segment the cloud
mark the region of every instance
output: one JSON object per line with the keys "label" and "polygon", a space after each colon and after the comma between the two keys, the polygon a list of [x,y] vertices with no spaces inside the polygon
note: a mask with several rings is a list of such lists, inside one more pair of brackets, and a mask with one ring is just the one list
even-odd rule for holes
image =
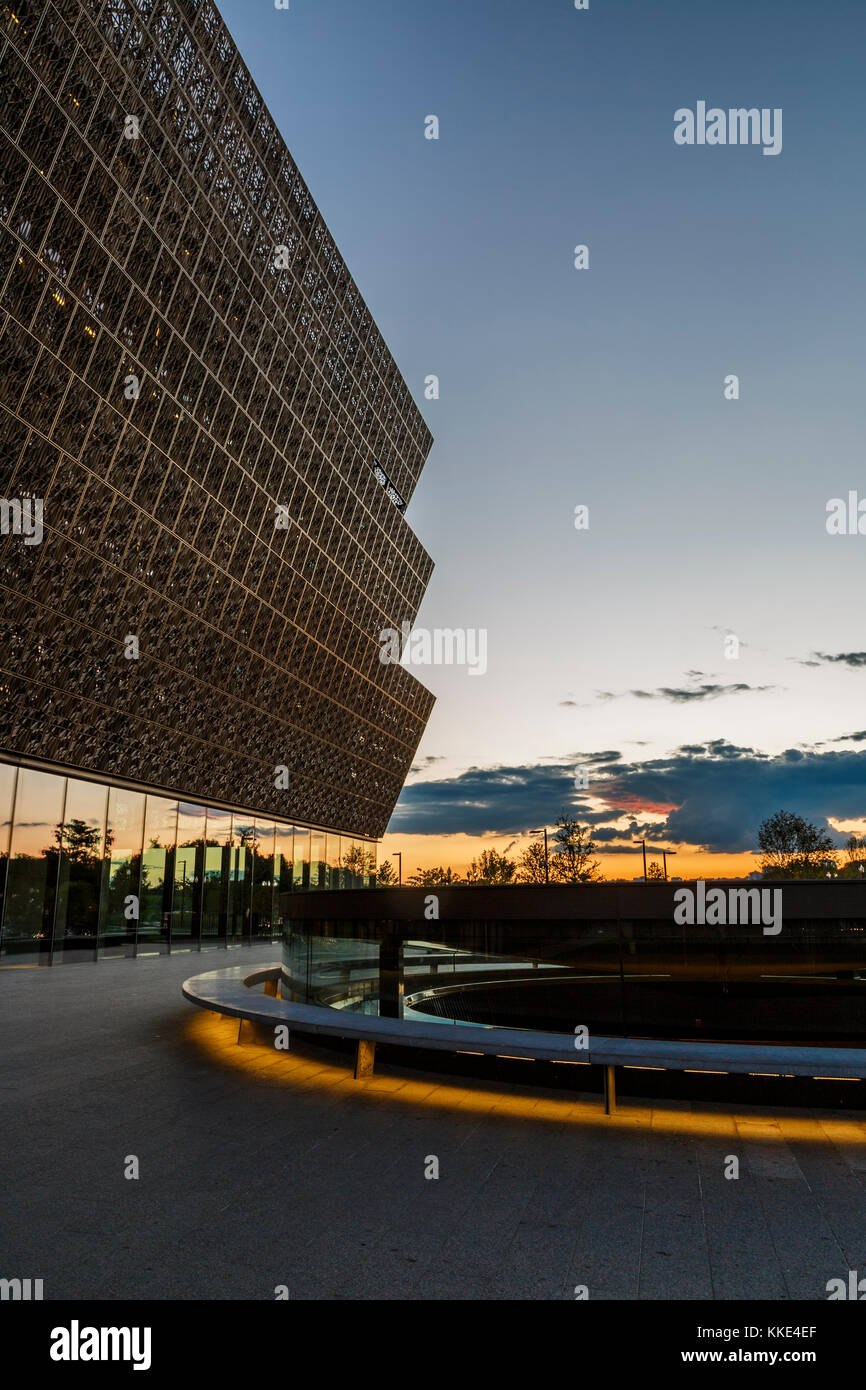
{"label": "cloud", "polygon": [[[404,788],[389,828],[392,833],[431,834],[515,834],[545,822],[551,824],[564,808],[595,828],[601,843],[627,842],[630,835],[651,835],[654,840],[696,845],[713,852],[737,852],[755,848],[758,824],[781,807],[793,811],[829,830],[836,844],[844,839],[828,825],[829,819],[846,820],[866,815],[866,748],[820,752],[791,749],[772,756],[719,739],[677,748],[671,755],[642,762],[626,760],[611,750],[552,765],[505,766],[469,769],[460,775],[434,782],[417,782]],[[581,762],[590,767],[589,789],[580,792],[574,784],[575,767]],[[619,823],[626,817],[631,821],[624,831]],[[665,818],[646,822],[648,814]]]}
{"label": "cloud", "polygon": [[695,687],[677,688],[662,687],[654,691],[632,690],[627,693],[639,699],[663,699],[675,703],[686,703],[705,700],[715,699],[725,695],[749,692],[760,693],[775,690],[774,686],[752,686],[743,682],[730,684],[704,683]]}
{"label": "cloud", "polygon": [[843,664],[853,669],[866,668],[866,652],[854,652],[834,654],[828,654],[814,651],[813,656],[818,661],[810,662],[805,662],[801,664],[812,665],[822,663]]}
{"label": "cloud", "polygon": [[605,701],[623,698],[627,695],[642,700],[662,700],[677,704],[712,700],[728,695],[747,693],[762,693],[776,690],[775,686],[752,686],[744,682],[731,683],[725,684],[706,678],[706,673],[695,670],[689,670],[684,673],[693,684],[683,687],[659,687],[653,690],[635,689],[617,693],[606,691],[596,691],[596,699]]}
{"label": "cloud", "polygon": [[418,763],[413,765],[410,769],[410,773],[420,773],[429,769],[432,765],[445,760],[444,755],[427,755]]}

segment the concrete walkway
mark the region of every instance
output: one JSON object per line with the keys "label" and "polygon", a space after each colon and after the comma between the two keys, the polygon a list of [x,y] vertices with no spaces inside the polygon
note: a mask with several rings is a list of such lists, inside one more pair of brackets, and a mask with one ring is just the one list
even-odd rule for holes
{"label": "concrete walkway", "polygon": [[[0,972],[0,1124],[3,1134],[0,1209],[0,1277],[43,1278],[45,1298],[270,1299],[281,1284],[293,1299],[572,1299],[583,1285],[592,1299],[826,1299],[826,1281],[866,1269],[866,1116],[792,1109],[737,1112],[718,1105],[628,1102],[609,1120],[601,1114],[599,1098],[388,1069],[356,1084],[341,1058],[308,1044],[283,1054],[262,1042],[236,1047],[237,1024],[193,1009],[179,995],[185,977],[224,964],[264,964],[276,954],[270,945],[244,951]],[[138,1180],[123,1177],[132,1155],[139,1161]],[[725,1179],[730,1155],[739,1162],[739,1179]]]}

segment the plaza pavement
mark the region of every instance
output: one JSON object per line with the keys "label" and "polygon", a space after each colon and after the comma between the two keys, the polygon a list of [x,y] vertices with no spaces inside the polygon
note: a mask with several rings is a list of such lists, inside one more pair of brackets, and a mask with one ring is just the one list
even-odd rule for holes
{"label": "plaza pavement", "polygon": [[[179,993],[185,977],[241,961],[253,967],[278,957],[271,945],[245,951],[0,971],[0,1277],[43,1278],[45,1299],[273,1299],[279,1285],[294,1299],[572,1299],[581,1285],[592,1299],[826,1299],[826,1281],[866,1267],[866,1114],[622,1099],[615,1117],[604,1117],[598,1095],[475,1081],[386,1066],[362,1083],[352,1080],[347,1058],[293,1038],[288,1054],[258,1039],[237,1047],[237,1024],[192,1008]],[[139,1160],[138,1180],[123,1177],[131,1155]],[[725,1178],[731,1155],[739,1160],[739,1179]]]}

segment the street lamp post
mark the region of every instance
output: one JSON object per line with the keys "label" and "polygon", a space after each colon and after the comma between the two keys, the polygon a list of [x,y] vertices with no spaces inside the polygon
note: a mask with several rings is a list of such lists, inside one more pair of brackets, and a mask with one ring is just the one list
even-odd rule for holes
{"label": "street lamp post", "polygon": [[544,834],[544,840],[545,874],[545,883],[549,885],[549,868],[548,845],[548,835],[546,826],[541,828],[531,829],[529,833],[534,834]]}
{"label": "street lamp post", "polygon": [[663,850],[662,853],[663,857],[664,875],[665,881],[669,880],[668,879],[668,875],[666,861],[667,856],[669,853],[672,857],[676,855],[676,851],[667,851]]}
{"label": "street lamp post", "polygon": [[636,842],[642,846],[643,856],[643,878],[646,883],[647,880],[646,846],[646,840],[640,840]]}
{"label": "street lamp post", "polygon": [[399,863],[398,872],[398,886],[402,886],[402,852],[394,852],[394,856],[398,859]]}

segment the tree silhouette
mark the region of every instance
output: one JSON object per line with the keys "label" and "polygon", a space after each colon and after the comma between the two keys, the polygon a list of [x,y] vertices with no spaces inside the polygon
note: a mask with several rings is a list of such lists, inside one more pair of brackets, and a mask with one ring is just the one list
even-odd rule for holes
{"label": "tree silhouette", "polygon": [[514,860],[508,858],[509,845],[504,853],[500,854],[496,849],[483,850],[477,860],[473,860],[470,869],[470,877],[477,881],[490,885],[505,885],[512,881],[516,872],[517,866]]}
{"label": "tree silhouette", "polygon": [[428,888],[448,885],[457,881],[456,875],[450,867],[439,866],[426,869],[417,869],[415,874],[409,878],[408,883],[413,886]]}
{"label": "tree silhouette", "polygon": [[593,858],[596,852],[596,847],[589,827],[582,826],[564,811],[556,822],[558,828],[553,837],[554,842],[550,878],[559,883],[574,883],[595,881],[601,877],[597,860]]}
{"label": "tree silhouette", "polygon": [[376,870],[376,880],[377,886],[394,886],[397,882],[397,874],[392,862],[389,860],[383,860],[378,866]]}
{"label": "tree silhouette", "polygon": [[828,833],[795,813],[781,810],[762,822],[758,831],[758,846],[762,853],[761,865],[763,878],[812,878],[823,877],[837,868],[833,845]]}
{"label": "tree silhouette", "polygon": [[545,883],[547,879],[547,869],[545,849],[543,841],[535,839],[522,851],[518,864],[517,872],[515,881],[521,883]]}
{"label": "tree silhouette", "polygon": [[47,856],[62,849],[69,863],[79,865],[91,865],[100,858],[101,830],[80,819],[75,818],[55,828],[54,833],[57,849],[47,849],[42,852]]}

